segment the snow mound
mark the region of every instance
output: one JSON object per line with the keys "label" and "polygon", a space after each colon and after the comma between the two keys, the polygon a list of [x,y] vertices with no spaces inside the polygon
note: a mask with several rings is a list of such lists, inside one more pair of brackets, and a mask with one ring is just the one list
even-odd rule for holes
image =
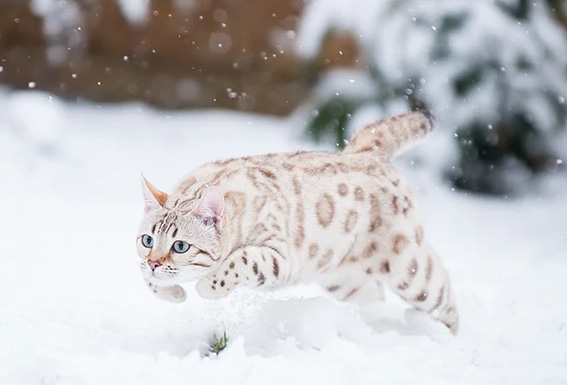
{"label": "snow mound", "polygon": [[[335,301],[317,287],[301,286],[267,294],[241,289],[221,301],[201,300],[188,284],[188,301],[178,306],[156,300],[146,288],[139,273],[134,238],[143,207],[138,176],[142,169],[158,187],[167,190],[186,172],[208,160],[249,154],[315,148],[300,139],[301,126],[293,119],[285,120],[218,111],[181,113],[159,112],[135,105],[108,106],[53,104],[43,95],[4,94],[4,113],[21,118],[24,123],[14,126],[17,131],[33,132],[30,137],[59,143],[64,156],[51,162],[42,153],[28,161],[30,167],[22,167],[21,158],[0,152],[0,170],[5,188],[0,189],[0,239],[2,246],[0,277],[0,343],[0,384],[267,384],[314,383],[337,384],[564,384],[567,378],[567,308],[565,304],[567,257],[565,252],[567,203],[562,195],[544,194],[511,201],[482,198],[453,193],[437,179],[421,179],[418,165],[403,170],[417,194],[427,234],[447,264],[457,296],[462,321],[460,334],[453,338],[444,327],[422,314],[410,310],[397,298],[364,307]],[[207,354],[209,341],[226,330],[229,346],[217,356]],[[18,138],[0,126],[2,151],[12,146],[27,147]],[[39,112],[45,119],[31,118],[27,112]]]}

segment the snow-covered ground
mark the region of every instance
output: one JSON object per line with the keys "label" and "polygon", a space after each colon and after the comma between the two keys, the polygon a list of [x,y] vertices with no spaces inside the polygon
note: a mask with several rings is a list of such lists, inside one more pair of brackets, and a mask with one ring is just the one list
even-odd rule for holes
{"label": "snow-covered ground", "polygon": [[[514,200],[474,197],[457,193],[416,165],[404,167],[404,173],[415,187],[428,235],[450,271],[462,318],[459,336],[453,338],[442,326],[390,296],[386,302],[361,309],[355,305],[337,302],[315,287],[300,287],[269,294],[240,290],[225,299],[213,302],[202,299],[189,289],[189,300],[180,306],[158,301],[146,290],[139,272],[134,239],[143,208],[138,176],[141,170],[158,188],[170,189],[181,176],[207,160],[257,153],[314,148],[301,137],[301,122],[296,118],[286,120],[218,111],[181,113],[155,111],[134,105],[115,106],[69,105],[40,94],[8,94],[0,92],[0,302],[0,384],[240,384],[567,384],[567,213],[566,184],[559,181],[537,194]],[[228,347],[217,356],[205,354],[212,336],[225,330],[229,338]]]}

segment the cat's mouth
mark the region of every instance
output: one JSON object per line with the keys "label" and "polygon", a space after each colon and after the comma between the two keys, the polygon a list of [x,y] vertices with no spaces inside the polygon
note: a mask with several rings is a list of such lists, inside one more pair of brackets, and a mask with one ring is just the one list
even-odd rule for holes
{"label": "cat's mouth", "polygon": [[177,284],[193,280],[199,279],[210,266],[205,264],[197,263],[191,263],[181,266],[183,267],[162,266],[152,269],[146,264],[142,268],[142,272],[146,280],[147,280],[159,285],[168,284]]}
{"label": "cat's mouth", "polygon": [[178,276],[180,272],[178,268],[165,267],[161,267],[152,271],[151,274],[154,277],[161,280],[167,280],[172,279]]}
{"label": "cat's mouth", "polygon": [[168,285],[181,283],[185,280],[180,278],[179,272],[173,273],[165,274],[157,270],[146,274],[147,274],[145,278],[146,280],[155,284],[159,286],[164,285]]}

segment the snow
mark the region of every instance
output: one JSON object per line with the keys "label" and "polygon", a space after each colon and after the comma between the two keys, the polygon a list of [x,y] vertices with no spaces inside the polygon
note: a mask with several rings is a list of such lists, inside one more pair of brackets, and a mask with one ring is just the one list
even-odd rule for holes
{"label": "snow", "polygon": [[301,57],[312,59],[317,56],[324,41],[326,35],[330,30],[341,32],[352,32],[364,42],[370,42],[374,37],[377,17],[383,12],[391,7],[391,1],[358,0],[354,1],[346,0],[312,0],[307,2],[299,20],[296,51]]}
{"label": "snow", "polygon": [[123,14],[128,22],[139,25],[147,22],[149,15],[149,11],[150,5],[148,0],[118,0],[118,3]]}
{"label": "snow", "polygon": [[[450,270],[461,316],[461,331],[456,338],[427,316],[407,309],[406,304],[388,295],[388,301],[361,308],[354,304],[337,302],[315,286],[301,286],[267,294],[241,289],[219,301],[201,300],[190,287],[186,303],[176,305],[156,300],[145,287],[139,272],[134,239],[143,208],[139,185],[140,170],[159,188],[170,189],[181,176],[205,161],[241,155],[315,148],[301,136],[303,116],[282,119],[219,111],[195,112],[159,112],[137,105],[102,106],[66,103],[30,92],[8,94],[0,90],[2,119],[0,123],[0,239],[2,246],[0,277],[0,384],[279,384],[300,383],[353,384],[567,384],[567,279],[566,182],[557,178],[543,185],[539,192],[520,199],[503,200],[456,193],[417,164],[411,165],[412,151],[397,162],[416,191],[427,234]],[[210,339],[225,330],[229,336],[228,348],[218,355],[205,355]],[[53,149],[49,153],[33,150],[47,138]],[[433,158],[438,139],[423,143]]]}
{"label": "snow", "polygon": [[46,54],[49,64],[53,66],[57,66],[61,65],[69,58],[71,50],[82,51],[85,45],[86,37],[81,27],[85,24],[83,15],[78,4],[74,2],[53,0],[32,0],[30,3],[30,10],[43,20],[43,31],[48,45]]}
{"label": "snow", "polygon": [[[450,127],[470,125],[482,116],[483,121],[497,121],[502,109],[506,108],[531,113],[536,126],[544,132],[552,132],[561,124],[553,110],[557,104],[549,99],[549,94],[561,94],[567,87],[563,76],[567,55],[565,48],[565,33],[557,23],[551,23],[545,7],[533,5],[529,19],[522,23],[510,17],[491,1],[469,2],[445,2],[437,8],[423,2],[413,1],[411,10],[394,12],[390,17],[381,16],[380,20],[385,20],[376,29],[376,39],[372,47],[376,67],[394,87],[404,87],[409,78],[423,77],[427,85],[414,90],[427,100],[431,108]],[[487,67],[491,63],[497,63],[501,73],[486,71],[482,80],[465,97],[456,94],[454,85],[457,79],[475,70],[475,66]],[[443,25],[448,18],[457,18],[467,16],[460,28],[445,34],[430,27]],[[502,92],[508,92],[506,99],[509,106],[502,106]],[[437,55],[440,50],[452,53],[447,57]],[[531,68],[527,69],[517,63],[527,62]],[[541,84],[546,84],[545,92],[541,91]]]}
{"label": "snow", "polygon": [[[503,110],[525,112],[543,134],[550,135],[566,125],[558,112],[561,108],[556,101],[567,89],[564,73],[567,62],[566,34],[561,25],[550,18],[548,6],[543,2],[530,2],[530,11],[526,20],[521,22],[507,14],[501,4],[505,0],[459,1],[445,1],[431,7],[430,2],[393,0],[384,1],[350,0],[309,1],[299,26],[297,52],[309,60],[317,56],[328,32],[336,30],[349,33],[359,40],[363,52],[367,52],[372,72],[379,75],[380,81],[371,82],[377,89],[381,86],[395,90],[399,95],[389,99],[407,101],[406,93],[410,93],[425,101],[444,127],[469,127],[476,122],[495,122],[499,120]],[[455,87],[457,80],[480,69],[484,69],[481,79],[464,95],[457,94]],[[455,20],[456,27],[451,28],[448,20]],[[389,100],[379,100],[388,109]],[[510,0],[508,5],[517,5],[517,0]]]}
{"label": "snow", "polygon": [[[72,2],[53,0],[32,0],[31,5],[31,10],[37,15],[43,18],[50,24],[46,28],[46,33],[49,34],[63,32],[58,26],[62,21],[60,18],[62,13],[67,12],[67,23],[71,22],[80,25],[80,16],[75,6]],[[134,24],[141,24],[147,21],[149,14],[149,0],[117,0],[118,5],[122,13],[128,22]],[[68,9],[72,9],[72,13],[68,13]]]}
{"label": "snow", "polygon": [[332,99],[336,97],[340,97],[349,100],[366,100],[372,97],[376,92],[375,87],[369,74],[359,70],[337,69],[321,75],[319,80],[313,92],[312,99],[318,101]]}

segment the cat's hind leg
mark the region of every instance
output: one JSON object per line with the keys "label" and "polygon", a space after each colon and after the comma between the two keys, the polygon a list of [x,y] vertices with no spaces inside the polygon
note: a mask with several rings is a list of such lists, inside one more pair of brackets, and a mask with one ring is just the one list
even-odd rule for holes
{"label": "cat's hind leg", "polygon": [[380,261],[381,278],[391,289],[415,308],[428,313],[443,323],[456,335],[458,329],[458,315],[454,295],[451,288],[447,272],[441,263],[437,255],[430,245],[418,236],[418,243],[401,234],[395,234],[389,246],[391,251],[390,258]]}
{"label": "cat's hind leg", "polygon": [[327,291],[334,297],[342,301],[351,301],[363,305],[384,300],[384,288],[382,283],[369,276],[358,274],[350,276],[345,274],[341,276],[339,273],[336,277],[334,276],[325,279],[324,282],[320,282]]}

